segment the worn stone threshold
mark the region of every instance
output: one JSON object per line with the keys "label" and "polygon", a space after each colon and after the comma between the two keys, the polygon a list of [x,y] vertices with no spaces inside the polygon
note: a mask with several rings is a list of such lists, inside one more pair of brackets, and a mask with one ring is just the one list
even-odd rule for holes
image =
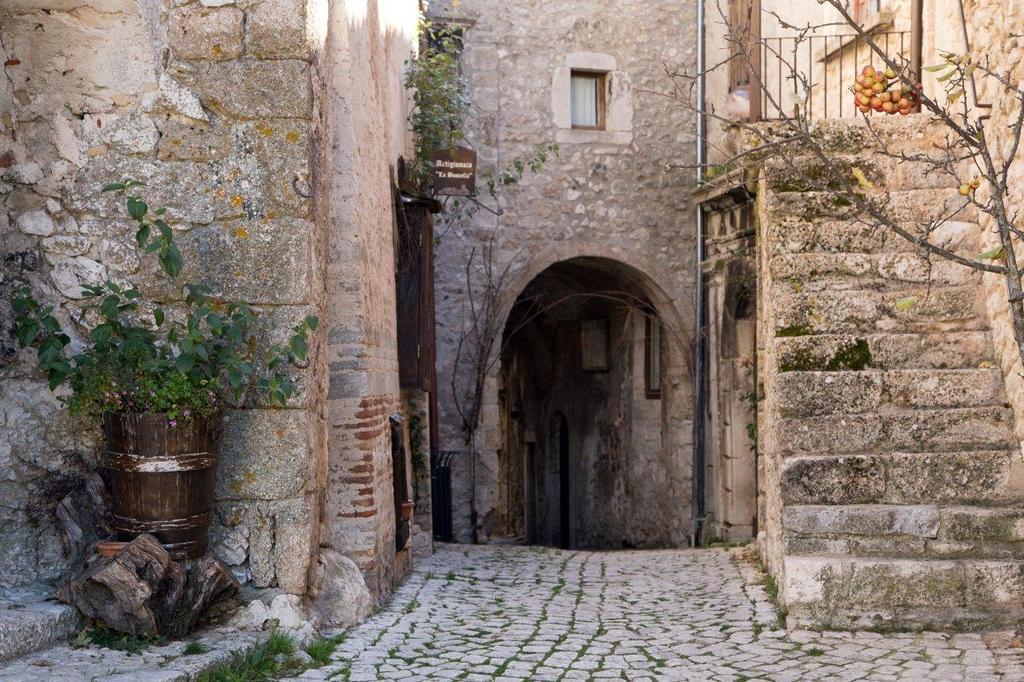
{"label": "worn stone threshold", "polygon": [[82,618],[74,608],[51,599],[52,587],[41,584],[0,589],[0,663],[52,646],[71,637],[83,624]]}
{"label": "worn stone threshold", "polygon": [[[245,631],[232,628],[219,628],[199,632],[187,641],[171,642],[161,646],[153,645],[136,654],[92,645],[81,647],[64,644],[26,655],[6,663],[0,663],[0,682],[34,682],[41,680],[76,682],[190,682],[212,667],[228,659],[235,653],[249,648],[266,638],[269,633],[257,631]],[[186,655],[185,648],[193,640],[201,645],[203,653]]]}

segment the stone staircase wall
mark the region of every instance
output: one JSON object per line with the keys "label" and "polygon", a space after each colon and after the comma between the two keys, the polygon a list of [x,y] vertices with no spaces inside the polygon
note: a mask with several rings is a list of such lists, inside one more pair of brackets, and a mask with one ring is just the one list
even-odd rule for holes
{"label": "stone staircase wall", "polygon": [[[1001,372],[995,359],[981,276],[966,268],[940,259],[929,264],[898,234],[860,224],[846,206],[824,193],[800,191],[799,183],[777,181],[780,161],[766,162],[759,186],[759,367],[762,390],[759,424],[765,514],[763,550],[795,627],[835,628],[862,627],[955,629],[1016,622],[1024,616],[1024,468]],[[922,167],[882,162],[864,152],[864,167],[875,183],[896,198],[894,209],[907,222],[959,199],[950,181],[925,174]],[[890,147],[926,151],[940,131],[928,130],[913,117],[878,126]],[[943,229],[953,249],[973,256],[980,252],[980,230],[969,212]],[[836,122],[822,132],[837,151],[871,148],[863,124]]]}

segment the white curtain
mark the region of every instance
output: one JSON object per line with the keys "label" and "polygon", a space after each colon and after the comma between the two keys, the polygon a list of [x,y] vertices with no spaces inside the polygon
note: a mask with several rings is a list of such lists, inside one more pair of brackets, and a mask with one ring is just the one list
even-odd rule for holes
{"label": "white curtain", "polygon": [[598,86],[599,80],[596,76],[574,75],[571,78],[571,113],[573,126],[585,126],[596,127],[598,123]]}

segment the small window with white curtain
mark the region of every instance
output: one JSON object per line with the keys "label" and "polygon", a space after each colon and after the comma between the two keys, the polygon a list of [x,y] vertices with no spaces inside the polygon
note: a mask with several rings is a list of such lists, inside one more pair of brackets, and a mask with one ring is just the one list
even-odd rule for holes
{"label": "small window with white curtain", "polygon": [[573,128],[602,130],[605,126],[605,105],[606,73],[572,70],[571,75],[571,120]]}

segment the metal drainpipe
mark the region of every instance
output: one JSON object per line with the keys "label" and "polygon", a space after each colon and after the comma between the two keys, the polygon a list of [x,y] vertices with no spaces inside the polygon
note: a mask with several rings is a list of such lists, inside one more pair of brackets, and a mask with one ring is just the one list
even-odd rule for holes
{"label": "metal drainpipe", "polygon": [[[695,206],[697,227],[695,282],[694,414],[692,419],[694,424],[692,525],[691,532],[693,546],[700,544],[705,513],[705,460],[704,441],[705,379],[706,347],[704,336],[706,317],[705,310],[703,273],[705,216],[702,205]],[[697,90],[697,181],[702,183],[705,173],[707,120],[704,113],[705,101],[705,0],[697,0],[697,71],[698,75]]]}

